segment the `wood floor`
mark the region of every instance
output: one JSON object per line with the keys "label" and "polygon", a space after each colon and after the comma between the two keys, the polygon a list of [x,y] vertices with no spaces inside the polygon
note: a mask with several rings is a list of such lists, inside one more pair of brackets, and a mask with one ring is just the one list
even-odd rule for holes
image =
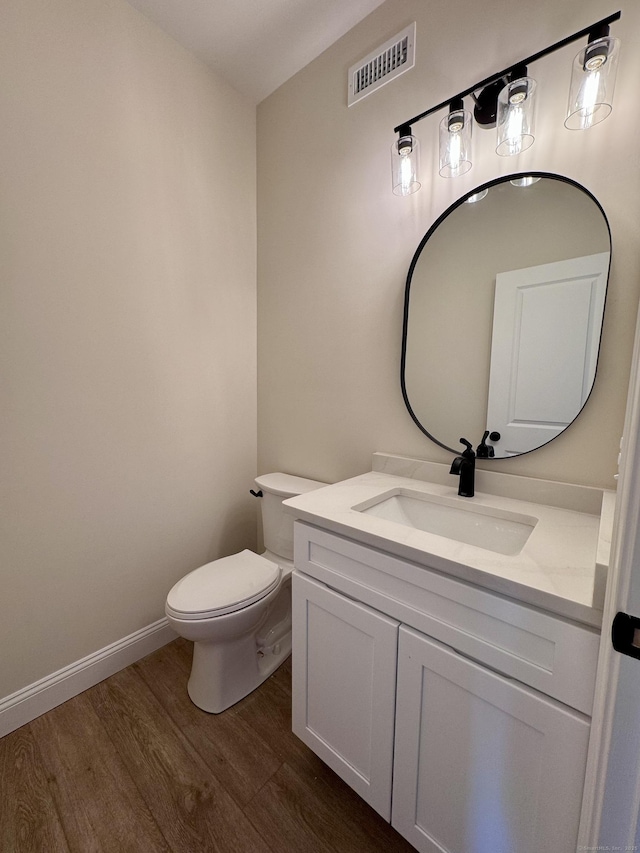
{"label": "wood floor", "polygon": [[194,707],[186,695],[186,682],[190,667],[191,647],[185,640],[178,640],[0,740],[0,853],[164,853],[209,853],[410,853],[413,849],[290,732],[291,676],[290,660],[254,693],[220,716],[208,715]]}

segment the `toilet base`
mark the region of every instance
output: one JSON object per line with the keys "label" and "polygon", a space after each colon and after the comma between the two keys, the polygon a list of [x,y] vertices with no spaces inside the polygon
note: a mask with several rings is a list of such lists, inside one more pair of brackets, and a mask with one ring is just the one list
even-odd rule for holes
{"label": "toilet base", "polygon": [[281,583],[256,602],[238,610],[210,618],[196,619],[181,619],[167,610],[168,622],[178,635],[194,642],[192,668],[188,683],[188,695],[195,705],[206,712],[219,714],[242,699],[254,690],[284,662],[291,652],[291,574],[281,570]]}
{"label": "toilet base", "polygon": [[189,697],[197,707],[209,713],[218,714],[240,701],[266,680],[291,654],[291,635],[290,631],[270,647],[258,648],[254,635],[228,643],[215,642],[194,642],[192,670],[187,686]]}

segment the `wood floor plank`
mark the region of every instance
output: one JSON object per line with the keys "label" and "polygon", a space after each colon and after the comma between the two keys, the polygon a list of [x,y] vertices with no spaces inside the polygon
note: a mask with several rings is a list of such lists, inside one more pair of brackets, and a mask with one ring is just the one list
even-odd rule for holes
{"label": "wood floor plank", "polygon": [[[238,714],[250,719],[256,724],[257,720],[270,721],[267,726],[263,721],[262,732],[270,732],[273,739],[272,745],[292,772],[282,769],[273,782],[265,787],[249,806],[247,813],[251,815],[262,798],[270,803],[264,814],[266,822],[272,813],[278,814],[278,820],[291,821],[292,833],[287,843],[292,845],[292,852],[300,843],[300,850],[306,850],[304,844],[321,844],[320,839],[325,838],[332,847],[333,853],[377,853],[413,853],[414,848],[407,842],[304,744],[291,732],[291,693],[292,661],[290,657],[261,689],[236,706]],[[298,798],[312,810],[306,824],[313,828],[319,821],[321,826],[317,830],[311,829],[313,840],[296,841],[302,826],[295,807],[290,811]],[[326,838],[324,834],[331,825],[336,828]],[[266,839],[272,844],[273,839],[265,834]],[[283,808],[287,817],[281,817]]]}
{"label": "wood floor plank", "polygon": [[138,853],[142,850],[163,853],[170,850],[136,786],[125,767],[87,696],[83,694],[35,720],[31,724],[51,782],[51,787],[71,850],[80,853]]}
{"label": "wood floor plank", "polygon": [[29,725],[24,727],[0,739],[0,850],[4,853],[38,853],[43,850],[49,853],[69,853],[69,848],[48,786],[46,773]]}
{"label": "wood floor plank", "polygon": [[180,663],[187,675],[190,673],[193,653],[193,643],[182,638],[178,638],[169,645],[175,655],[176,660]]}
{"label": "wood floor plank", "polygon": [[0,741],[0,853],[217,853],[410,853],[411,847],[291,732],[291,662],[286,662],[259,689],[220,716],[202,713],[186,698],[186,681],[191,665],[191,643],[178,640]]}
{"label": "wood floor plank", "polygon": [[286,762],[292,767],[312,776],[322,777],[334,775],[324,762],[320,759],[293,734],[291,727],[291,664],[289,659],[259,688],[227,712],[244,720],[263,739],[282,762]]}
{"label": "wood floor plank", "polygon": [[334,848],[341,853],[351,853],[351,851],[366,851],[370,853],[413,853],[414,849],[399,833],[329,768],[322,762],[322,773],[313,772],[308,766],[296,767],[295,773],[297,784],[303,786],[305,801],[316,802],[350,829],[348,833],[342,833],[343,844]]}
{"label": "wood floor plank", "polygon": [[132,667],[142,678],[170,717],[219,781],[240,806],[244,806],[279,768],[282,762],[274,752],[244,719],[225,713],[217,715],[208,714],[195,706],[188,697],[187,688],[188,672],[183,669],[180,648],[173,644],[169,644],[136,664]]}
{"label": "wood floor plank", "polygon": [[376,813],[362,801],[354,811],[353,799],[356,795],[335,776],[333,783],[323,784],[322,796],[318,796],[317,779],[310,785],[292,768],[285,763],[280,770],[264,787],[248,806],[247,813],[260,833],[270,845],[292,853],[390,853],[413,853],[414,848],[403,839]]}
{"label": "wood floor plank", "polygon": [[88,691],[87,695],[101,718],[147,805],[157,822],[173,853],[192,853],[201,851],[227,853],[272,853],[232,798],[222,787],[134,669],[130,667]]}

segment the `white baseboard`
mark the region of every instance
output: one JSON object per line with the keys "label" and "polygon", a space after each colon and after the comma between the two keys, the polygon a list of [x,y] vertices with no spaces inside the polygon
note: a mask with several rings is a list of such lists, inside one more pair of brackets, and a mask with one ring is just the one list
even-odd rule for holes
{"label": "white baseboard", "polygon": [[0,700],[0,737],[4,736],[110,676],[170,642],[177,637],[165,617],[106,647]]}

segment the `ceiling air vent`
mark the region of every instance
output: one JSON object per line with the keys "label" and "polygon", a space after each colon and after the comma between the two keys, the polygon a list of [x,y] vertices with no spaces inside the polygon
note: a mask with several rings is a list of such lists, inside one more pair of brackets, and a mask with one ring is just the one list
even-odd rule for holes
{"label": "ceiling air vent", "polygon": [[348,106],[352,105],[414,66],[415,58],[415,46],[416,24],[415,21],[397,35],[386,42],[350,68],[348,74]]}

